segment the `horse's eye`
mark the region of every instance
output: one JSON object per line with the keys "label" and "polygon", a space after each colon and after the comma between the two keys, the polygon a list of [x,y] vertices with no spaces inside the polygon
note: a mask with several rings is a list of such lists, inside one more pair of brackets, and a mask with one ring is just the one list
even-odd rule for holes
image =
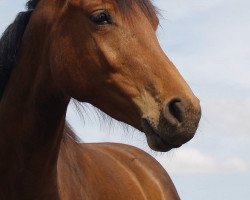
{"label": "horse's eye", "polygon": [[113,20],[112,22],[112,18],[110,14],[106,11],[100,11],[100,12],[93,14],[90,18],[92,22],[98,25],[101,25],[112,24]]}

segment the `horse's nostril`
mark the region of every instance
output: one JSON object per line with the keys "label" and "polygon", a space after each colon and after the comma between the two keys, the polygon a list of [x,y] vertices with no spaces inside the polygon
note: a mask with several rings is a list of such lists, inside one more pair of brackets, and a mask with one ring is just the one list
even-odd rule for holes
{"label": "horse's nostril", "polygon": [[172,99],[167,105],[165,110],[164,115],[167,120],[174,125],[178,124],[183,122],[185,117],[185,107],[180,99]]}
{"label": "horse's nostril", "polygon": [[183,122],[184,120],[185,109],[183,103],[179,100],[174,100],[170,102],[169,106],[169,110],[170,112],[179,122]]}

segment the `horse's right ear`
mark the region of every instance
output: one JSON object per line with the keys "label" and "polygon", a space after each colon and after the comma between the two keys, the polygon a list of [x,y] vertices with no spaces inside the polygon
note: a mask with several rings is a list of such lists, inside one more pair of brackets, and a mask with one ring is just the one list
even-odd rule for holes
{"label": "horse's right ear", "polygon": [[26,7],[28,10],[32,10],[35,9],[37,5],[39,2],[39,0],[30,0],[26,3]]}

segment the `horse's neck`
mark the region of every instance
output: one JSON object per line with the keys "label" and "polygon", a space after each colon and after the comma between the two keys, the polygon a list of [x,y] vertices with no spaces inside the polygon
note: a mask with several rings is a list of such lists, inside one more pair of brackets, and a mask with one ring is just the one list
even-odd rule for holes
{"label": "horse's neck", "polygon": [[41,64],[41,60],[46,60],[47,55],[43,55],[43,52],[37,52],[42,56],[34,55],[35,49],[24,42],[20,54],[18,63],[13,71],[0,104],[0,178],[0,199],[41,199],[54,200],[58,199],[55,191],[57,191],[56,175],[56,170],[57,158],[62,134],[64,126],[66,112],[68,101],[56,87],[52,80],[49,68],[46,62]]}

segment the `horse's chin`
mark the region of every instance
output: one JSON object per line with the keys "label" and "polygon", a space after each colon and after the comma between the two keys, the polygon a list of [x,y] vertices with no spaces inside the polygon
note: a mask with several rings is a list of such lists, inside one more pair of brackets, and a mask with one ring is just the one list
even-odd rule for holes
{"label": "horse's chin", "polygon": [[155,130],[154,129],[150,124],[145,121],[144,123],[143,121],[143,126],[144,132],[146,136],[147,140],[147,142],[149,146],[152,150],[161,152],[165,152],[169,151],[174,148],[178,148],[182,146],[183,145],[176,145],[172,144],[168,141],[160,136],[162,135],[160,134]]}
{"label": "horse's chin", "polygon": [[150,148],[155,151],[162,152],[167,152],[171,150],[172,149],[181,147],[183,145],[174,145],[170,144],[166,141],[156,134],[152,135],[154,134],[146,134],[147,140],[147,142]]}

